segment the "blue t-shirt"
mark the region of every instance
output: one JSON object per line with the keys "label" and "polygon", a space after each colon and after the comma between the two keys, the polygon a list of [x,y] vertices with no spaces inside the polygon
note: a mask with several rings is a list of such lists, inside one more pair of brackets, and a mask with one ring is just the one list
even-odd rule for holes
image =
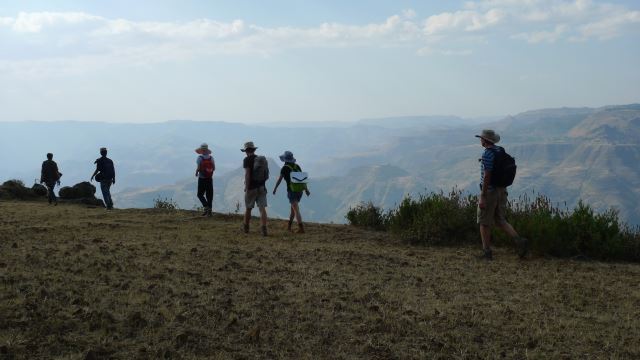
{"label": "blue t-shirt", "polygon": [[[480,160],[481,166],[481,171],[480,182],[481,186],[484,182],[485,171],[492,171],[494,166],[495,151],[501,151],[500,147],[493,145],[490,147],[485,149],[482,155],[481,162]],[[493,188],[492,186],[489,186],[489,190]]]}

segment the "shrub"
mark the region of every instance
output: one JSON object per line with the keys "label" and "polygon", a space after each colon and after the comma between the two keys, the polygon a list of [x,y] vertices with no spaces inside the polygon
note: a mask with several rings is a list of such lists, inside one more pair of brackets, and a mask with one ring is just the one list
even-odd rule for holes
{"label": "shrub", "polygon": [[[507,208],[506,216],[510,224],[523,236],[530,239],[532,252],[560,257],[582,257],[605,260],[640,261],[640,228],[632,228],[620,221],[618,211],[611,210],[600,213],[581,201],[571,210],[553,204],[548,197],[534,193],[532,197],[525,194],[510,202]],[[349,210],[346,217],[351,225],[380,230],[388,230],[411,244],[454,245],[465,243],[479,244],[480,240],[478,227],[476,223],[477,197],[454,188],[449,194],[443,192],[420,195],[416,198],[407,197],[396,208],[386,212],[370,203],[363,204]],[[493,230],[493,244],[513,246],[512,241],[502,231]]]}
{"label": "shrub", "polygon": [[153,200],[154,204],[153,208],[157,209],[168,210],[179,210],[179,205],[170,198],[156,198]]}
{"label": "shrub", "polygon": [[345,217],[351,225],[376,230],[386,230],[387,226],[387,216],[381,208],[377,207],[370,202],[360,204],[353,208],[350,208]]}
{"label": "shrub", "polygon": [[411,244],[436,244],[440,245],[451,244],[457,244],[469,241],[476,237],[477,229],[475,222],[475,209],[477,202],[475,196],[466,195],[460,190],[454,189],[446,195],[444,192],[421,195],[416,199],[409,197],[405,198],[397,208],[389,212],[389,229]]}

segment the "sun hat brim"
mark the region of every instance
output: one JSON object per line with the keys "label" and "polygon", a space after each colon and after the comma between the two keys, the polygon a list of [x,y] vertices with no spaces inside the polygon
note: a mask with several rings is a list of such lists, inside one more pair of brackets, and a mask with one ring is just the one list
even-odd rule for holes
{"label": "sun hat brim", "polygon": [[199,148],[195,150],[196,153],[204,155],[205,154],[211,154],[211,150],[202,148]]}
{"label": "sun hat brim", "polygon": [[483,139],[494,144],[498,143],[500,140],[500,138],[496,139],[492,139],[479,135],[475,135],[475,137]]}
{"label": "sun hat brim", "polygon": [[280,155],[279,157],[282,162],[288,162],[295,163],[296,161],[297,160],[293,157],[287,157],[284,155]]}

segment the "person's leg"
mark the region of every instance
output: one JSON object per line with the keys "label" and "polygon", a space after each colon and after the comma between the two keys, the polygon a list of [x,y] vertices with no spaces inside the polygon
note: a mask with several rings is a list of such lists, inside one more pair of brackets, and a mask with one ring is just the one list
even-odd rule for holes
{"label": "person's leg", "polygon": [[497,204],[497,196],[496,192],[492,190],[487,192],[485,196],[485,201],[484,208],[477,207],[477,221],[479,225],[480,234],[483,248],[483,255],[480,257],[487,259],[492,259],[491,238],[492,227],[494,226],[496,217],[495,215]]}
{"label": "person's leg", "polygon": [[267,224],[267,214],[266,207],[261,207],[259,208],[261,220],[261,226],[266,226]]}
{"label": "person's leg", "polygon": [[291,205],[295,213],[296,220],[298,225],[298,232],[300,233],[304,233],[304,226],[302,222],[302,219],[299,208],[299,202],[295,201],[297,202],[293,202]]}
{"label": "person's leg", "polygon": [[290,231],[292,230],[292,226],[295,216],[295,212],[292,205],[290,207],[290,212],[289,219],[287,227],[287,230]]}
{"label": "person's leg", "polygon": [[55,196],[53,190],[53,186],[49,184],[46,184],[47,189],[48,201],[49,204],[52,204],[53,200],[54,202]]}
{"label": "person's leg", "polygon": [[54,191],[55,189],[55,182],[51,187],[51,195],[54,205],[56,205],[58,204],[56,195]]}
{"label": "person's leg", "polygon": [[106,186],[106,191],[108,199],[109,206],[108,207],[109,209],[113,209],[113,204],[112,197],[110,193],[110,188],[113,182],[109,181]]}
{"label": "person's leg", "polygon": [[506,217],[506,209],[508,202],[508,193],[504,187],[499,189],[499,197],[496,212],[496,218],[495,220],[499,227],[512,238],[518,250],[518,254],[520,258],[524,258],[527,254],[529,250],[529,241],[525,238],[521,237],[516,231],[511,224],[507,222]]}
{"label": "person's leg", "polygon": [[204,179],[200,178],[198,178],[197,195],[197,197],[201,203],[204,209],[206,214],[208,206],[207,200],[204,196],[205,190],[205,184]]}
{"label": "person's leg", "polygon": [[101,190],[103,197],[104,202],[107,209],[111,209],[113,206],[111,199],[110,191],[110,187],[111,183],[107,181],[101,181],[100,184]]}
{"label": "person's leg", "polygon": [[482,225],[481,223],[480,228],[480,232],[483,248],[484,250],[491,249],[491,226],[487,225]]}
{"label": "person's leg", "polygon": [[243,229],[245,233],[249,233],[251,214],[252,210],[255,205],[255,199],[256,189],[252,189],[245,192],[245,212],[244,216]]}
{"label": "person's leg", "polygon": [[261,224],[263,236],[267,236],[267,213],[266,209],[267,205],[267,190],[264,186],[257,189],[256,203],[260,211]]}
{"label": "person's leg", "polygon": [[212,214],[213,191],[213,179],[208,179],[206,189],[206,197],[208,209],[208,215],[211,216]]}

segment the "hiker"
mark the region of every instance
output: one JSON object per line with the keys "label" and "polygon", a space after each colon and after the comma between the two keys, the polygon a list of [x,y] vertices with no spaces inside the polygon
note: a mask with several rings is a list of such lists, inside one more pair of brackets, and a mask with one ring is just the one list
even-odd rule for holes
{"label": "hiker", "polygon": [[194,151],[199,154],[196,161],[197,165],[195,176],[198,177],[197,196],[201,203],[204,209],[202,216],[212,217],[213,185],[213,174],[215,170],[215,163],[210,151],[207,143],[202,143],[200,147]]}
{"label": "hiker", "polygon": [[[291,206],[287,230],[292,232],[292,227],[294,216],[298,225],[297,233],[305,233],[301,215],[299,208],[299,203],[301,200],[303,192],[305,192],[307,196],[311,195],[309,190],[306,183],[292,180],[291,173],[301,173],[302,169],[297,163],[291,151],[285,151],[284,154],[279,156],[280,160],[285,163],[280,172],[280,175],[273,190],[273,195],[275,195],[278,187],[283,179],[284,179],[287,185],[287,197]],[[299,179],[297,180],[305,181],[306,179]]]}
{"label": "hiker", "polygon": [[53,159],[53,153],[46,153],[47,160],[42,163],[41,172],[40,184],[44,183],[47,187],[48,203],[57,206],[58,202],[56,196],[54,192],[55,184],[60,185],[60,178],[62,175],[59,171],[57,164]]}
{"label": "hiker", "polygon": [[267,198],[266,181],[269,176],[268,162],[264,156],[258,156],[254,153],[257,148],[252,141],[245,143],[242,151],[247,155],[243,161],[243,167],[245,171],[244,182],[245,200],[246,212],[245,210],[243,232],[248,234],[252,209],[257,205],[260,212],[261,230],[263,236],[267,236],[267,214],[266,210],[267,204]]}
{"label": "hiker", "polygon": [[[524,258],[528,251],[528,240],[519,236],[512,226],[506,221],[505,214],[508,201],[508,195],[506,187],[511,184],[512,180],[506,184],[497,184],[498,179],[505,177],[498,171],[504,171],[504,168],[499,168],[503,162],[502,159],[509,157],[503,148],[495,145],[500,141],[500,136],[493,130],[482,130],[481,135],[475,135],[480,139],[481,145],[485,148],[480,160],[481,166],[481,178],[480,188],[481,192],[478,202],[477,216],[483,248],[483,253],[479,258],[492,261],[491,236],[492,227],[496,225],[509,235],[514,241],[518,247],[518,254],[520,258]],[[512,175],[515,176],[515,162]]]}
{"label": "hiker", "polygon": [[99,182],[105,204],[107,210],[113,210],[113,203],[110,192],[110,187],[115,184],[115,170],[113,162],[111,159],[107,158],[107,149],[103,146],[100,150],[101,157],[94,162],[96,165],[96,169],[91,177],[91,181],[95,180]]}

